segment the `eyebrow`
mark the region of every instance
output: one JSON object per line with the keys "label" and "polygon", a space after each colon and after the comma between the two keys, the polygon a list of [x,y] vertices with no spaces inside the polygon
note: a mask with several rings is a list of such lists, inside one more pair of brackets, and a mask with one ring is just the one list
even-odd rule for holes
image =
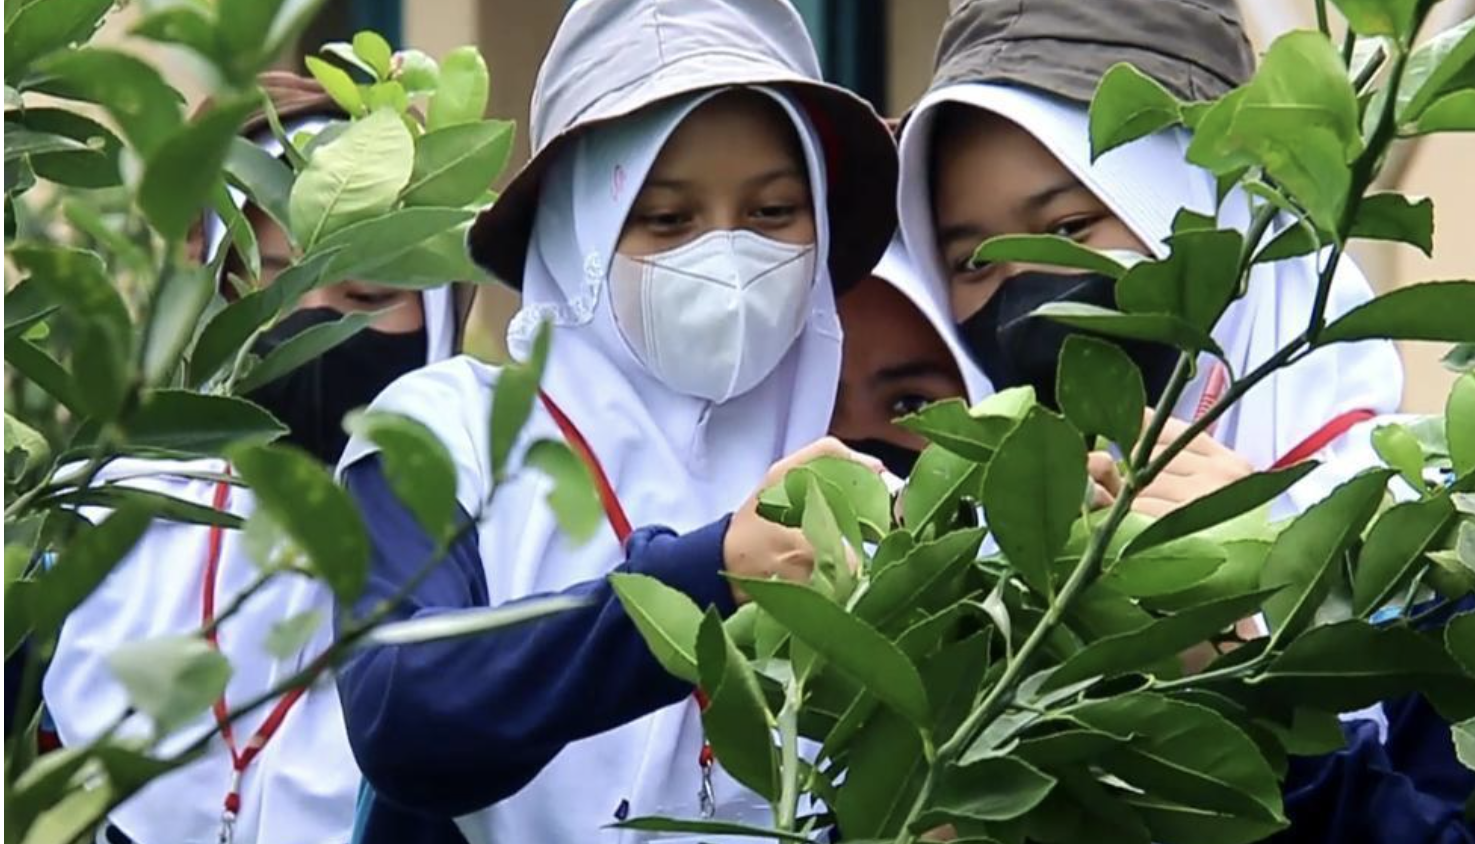
{"label": "eyebrow", "polygon": [[[1036,212],[1061,196],[1079,191],[1088,190],[1082,183],[1071,177],[1067,177],[1063,181],[1046,187],[1027,196],[1019,202],[1017,207],[1024,213]],[[942,227],[936,237],[942,252],[946,251],[956,240],[982,241],[984,234],[979,227],[970,223],[961,223]]]}
{"label": "eyebrow", "polygon": [[916,378],[934,376],[950,377],[954,374],[947,367],[940,363],[923,359],[916,359],[907,361],[881,369],[871,375],[869,380],[873,385],[880,386],[894,382]]}
{"label": "eyebrow", "polygon": [[[793,178],[802,180],[806,178],[796,166],[786,165],[748,178],[743,181],[743,187],[758,187],[785,178]],[[644,182],[643,189],[654,188],[661,188],[677,190],[688,187],[692,184],[692,180],[663,177],[652,175]]]}
{"label": "eyebrow", "polygon": [[1019,204],[1020,209],[1029,212],[1037,211],[1061,196],[1078,191],[1087,191],[1086,187],[1080,182],[1072,177],[1067,176],[1064,180],[1054,185],[1042,189],[1024,198]]}

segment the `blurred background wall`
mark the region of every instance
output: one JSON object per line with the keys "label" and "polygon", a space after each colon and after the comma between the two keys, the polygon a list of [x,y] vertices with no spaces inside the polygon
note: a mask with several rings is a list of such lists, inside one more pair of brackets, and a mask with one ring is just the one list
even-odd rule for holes
{"label": "blurred background wall", "polygon": [[[465,43],[477,43],[487,58],[492,78],[491,113],[525,123],[537,68],[567,4],[562,0],[331,0],[303,40],[304,45],[347,39],[360,28],[372,28],[384,34],[395,47],[416,47],[434,55]],[[948,0],[793,0],[808,24],[827,77],[867,97],[886,115],[899,115],[920,95],[929,80],[936,39],[947,13]],[[1353,254],[1381,291],[1420,280],[1475,277],[1475,237],[1468,236],[1475,224],[1475,150],[1467,136],[1445,135],[1432,140],[1407,142],[1394,153],[1384,188],[1433,197],[1440,223],[1432,259],[1411,248],[1389,244],[1358,243]],[[1437,344],[1408,344],[1403,350],[1407,371],[1405,406],[1410,411],[1429,411],[1441,406],[1452,377],[1437,364],[1445,349]],[[1311,0],[1241,0],[1252,39],[1261,50],[1281,32],[1314,25]],[[492,284],[479,295],[471,340],[472,352],[494,360],[505,353],[502,338],[506,322],[516,307],[516,295]],[[1475,13],[1475,0],[1443,0],[1428,31],[1446,27]],[[127,8],[110,23],[108,37],[157,55],[161,48],[125,36],[132,13]],[[186,59],[177,55],[153,56],[171,68],[176,81],[192,74]],[[520,131],[510,174],[527,156],[526,135]],[[282,66],[301,70],[300,55],[284,57]]]}

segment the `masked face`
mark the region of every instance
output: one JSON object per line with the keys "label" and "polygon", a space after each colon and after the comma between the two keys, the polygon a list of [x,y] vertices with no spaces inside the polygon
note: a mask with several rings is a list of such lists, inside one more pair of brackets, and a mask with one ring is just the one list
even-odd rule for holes
{"label": "masked face", "polygon": [[[312,453],[329,466],[336,464],[349,440],[341,421],[348,412],[368,404],[396,378],[427,363],[427,331],[423,328],[396,334],[367,328],[314,359],[248,394],[247,398],[263,406],[289,428],[286,440]],[[337,309],[321,307],[299,310],[282,319],[259,339],[251,351],[262,357],[286,341],[314,327],[332,322],[343,316]]]}
{"label": "masked face", "polygon": [[[1072,302],[1114,309],[1114,280],[1106,275],[1029,272],[1010,277],[980,310],[960,323],[960,332],[973,357],[997,389],[1019,386],[1033,386],[1040,402],[1054,407],[1056,372],[1065,339],[1078,330],[1052,320],[1028,315],[1036,309],[1048,303]],[[1154,404],[1161,396],[1178,357],[1176,349],[1162,344],[1102,337],[1122,348],[1141,370],[1149,404]]]}
{"label": "masked face", "polygon": [[815,247],[783,243],[746,230],[720,230],[708,233],[681,247],[637,258],[616,254],[610,273],[610,290],[616,321],[632,352],[656,378],[675,391],[720,403],[751,390],[775,369],[798,335],[804,323],[815,274]]}

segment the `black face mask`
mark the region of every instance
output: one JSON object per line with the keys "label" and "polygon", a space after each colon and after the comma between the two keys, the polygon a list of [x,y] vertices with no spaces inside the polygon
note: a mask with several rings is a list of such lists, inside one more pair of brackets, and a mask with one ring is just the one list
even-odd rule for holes
{"label": "black face mask", "polygon": [[[284,439],[310,452],[330,466],[337,463],[349,439],[342,427],[342,418],[350,411],[368,404],[396,378],[427,363],[428,337],[423,328],[405,333],[389,333],[367,328],[316,358],[244,396],[267,409],[290,430]],[[335,321],[343,315],[332,308],[311,308],[292,312],[260,337],[251,350],[261,358],[286,341],[315,326]]]}
{"label": "black face mask", "polygon": [[905,479],[909,477],[920,455],[920,453],[881,439],[866,439],[855,441],[844,441],[848,446],[856,451],[872,456],[882,461],[890,472],[900,478]]}
{"label": "black face mask", "polygon": [[[975,360],[998,390],[1018,386],[1033,386],[1040,403],[1055,408],[1056,373],[1064,342],[1073,332],[1099,337],[1048,319],[1028,316],[1033,310],[1048,303],[1071,302],[1115,309],[1114,280],[1103,274],[1061,274],[1042,272],[1025,272],[1007,279],[983,308],[959,324],[960,333]],[[1165,388],[1178,358],[1178,350],[1160,343],[1102,337],[1125,351],[1141,371],[1149,405],[1155,405]]]}

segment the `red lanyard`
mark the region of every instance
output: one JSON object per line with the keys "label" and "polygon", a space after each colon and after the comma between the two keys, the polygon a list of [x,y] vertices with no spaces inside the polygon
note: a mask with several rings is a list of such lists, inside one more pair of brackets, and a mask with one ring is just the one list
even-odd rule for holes
{"label": "red lanyard", "polygon": [[[1284,454],[1271,465],[1270,470],[1278,470],[1294,465],[1310,458],[1343,435],[1352,427],[1377,415],[1373,410],[1363,408],[1347,411],[1333,418]],[[1215,362],[1207,380],[1203,395],[1198,403],[1194,418],[1201,418],[1212,405],[1220,399],[1228,381],[1227,369],[1222,362]]]}
{"label": "red lanyard", "polygon": [[[596,456],[579,430],[547,393],[539,390],[540,400],[571,447],[586,466],[592,477],[608,521],[618,541],[624,547],[632,532],[631,524],[614,489]],[[711,817],[716,810],[711,778],[714,756],[711,746],[704,738],[698,760],[702,775],[702,789],[700,795],[703,816]],[[707,695],[699,688],[693,690],[693,697],[700,711],[705,711],[708,703]]]}
{"label": "red lanyard", "polygon": [[1343,413],[1335,417],[1287,452],[1272,464],[1271,470],[1278,470],[1301,462],[1310,458],[1344,434],[1352,427],[1364,421],[1374,418],[1377,414],[1369,409],[1355,409]]}
{"label": "red lanyard", "polygon": [[[289,712],[306,691],[305,686],[290,691],[278,700],[256,732],[249,738],[243,750],[238,750],[224,695],[215,701],[213,711],[219,731],[231,755],[233,771],[230,789],[224,800],[220,838],[221,844],[229,844],[233,836],[233,826],[241,806],[241,785],[246,771],[279,728]],[[208,632],[205,639],[218,650],[218,632],[215,628],[215,600],[224,534],[222,526],[212,525],[209,532],[208,549],[203,581],[202,622]],[[220,480],[216,486],[212,507],[218,511],[225,511],[231,484]]]}

